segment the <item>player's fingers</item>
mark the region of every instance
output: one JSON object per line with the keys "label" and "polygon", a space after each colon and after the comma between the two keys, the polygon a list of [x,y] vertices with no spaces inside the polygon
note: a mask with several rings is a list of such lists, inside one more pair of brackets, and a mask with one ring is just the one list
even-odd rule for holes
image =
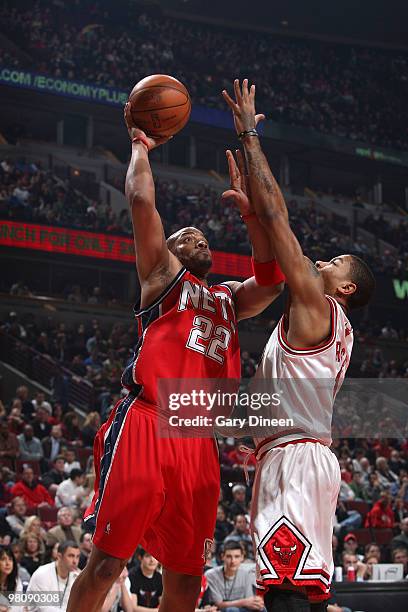
{"label": "player's fingers", "polygon": [[234,90],[237,104],[239,105],[242,101],[242,96],[240,87],[240,83],[238,79],[235,79],[234,82]]}
{"label": "player's fingers", "polygon": [[228,165],[230,178],[231,186],[236,186],[237,179],[238,181],[239,179],[239,171],[235,159],[231,150],[227,150],[226,154],[227,156]]}
{"label": "player's fingers", "polygon": [[255,94],[256,88],[255,84],[252,84],[249,91],[249,96],[252,101],[255,99]]}
{"label": "player's fingers", "polygon": [[249,96],[248,88],[248,84],[249,82],[247,78],[246,77],[243,81],[242,86],[242,94],[243,100],[247,101]]}
{"label": "player's fingers", "polygon": [[229,95],[227,91],[223,89],[222,94],[225,100],[233,112],[239,112],[239,107]]}

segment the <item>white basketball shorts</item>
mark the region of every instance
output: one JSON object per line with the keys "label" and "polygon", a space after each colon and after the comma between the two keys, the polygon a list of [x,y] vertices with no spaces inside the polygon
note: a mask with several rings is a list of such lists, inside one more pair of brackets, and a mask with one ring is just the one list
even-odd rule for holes
{"label": "white basketball shorts", "polygon": [[273,585],[279,585],[286,579],[294,585],[305,588],[310,601],[325,600],[328,596],[334,567],[332,555],[332,538],[334,517],[340,485],[340,470],[337,458],[328,447],[317,441],[302,439],[280,444],[268,449],[268,443],[261,443],[256,450],[257,466],[253,490],[251,517],[251,527],[257,562],[257,583],[259,594],[264,593]]}

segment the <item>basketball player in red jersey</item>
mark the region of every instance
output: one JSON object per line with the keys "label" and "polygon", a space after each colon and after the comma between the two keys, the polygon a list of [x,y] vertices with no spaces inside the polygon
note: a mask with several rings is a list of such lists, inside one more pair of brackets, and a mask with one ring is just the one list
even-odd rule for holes
{"label": "basketball player in red jersey", "polygon": [[99,610],[109,589],[139,543],[162,563],[164,590],[159,612],[193,612],[200,590],[205,551],[212,542],[220,484],[218,455],[214,438],[160,438],[156,431],[158,415],[157,381],[162,378],[179,379],[240,378],[240,357],[236,321],[261,313],[283,289],[283,277],[273,257],[268,237],[253,212],[245,192],[245,179],[235,162],[231,152],[227,152],[232,188],[223,195],[233,198],[238,205],[253,244],[254,276],[242,283],[229,282],[209,287],[206,278],[211,268],[212,258],[207,240],[199,229],[192,227],[182,228],[166,241],[160,217],[156,209],[154,185],[148,153],[164,141],[155,140],[131,125],[125,108],[125,117],[132,142],[132,155],[126,178],[126,194],[131,210],[135,242],[137,270],[141,287],[141,307],[136,312],[139,328],[139,341],[133,359],[124,372],[122,382],[129,392],[116,406],[110,418],[97,434],[94,447],[96,478],[94,498],[84,517],[94,530],[93,549],[88,564],[73,586],[68,607],[68,612],[92,612]]}
{"label": "basketball player in red jersey", "polygon": [[259,430],[253,433],[257,446],[255,453],[257,464],[251,511],[251,529],[256,552],[259,594],[263,593],[266,608],[274,612],[308,612],[325,610],[334,568],[331,545],[334,515],[340,484],[340,471],[337,459],[330,449],[333,405],[349,364],[353,343],[353,331],[347,315],[350,310],[368,304],[374,290],[375,281],[367,265],[359,258],[352,255],[340,255],[327,262],[319,261],[315,265],[305,256],[290,226],[285,201],[263,153],[256,129],[255,112],[255,85],[249,86],[246,78],[241,88],[238,80],[234,81],[235,101],[224,91],[224,97],[233,112],[236,129],[244,146],[250,190],[257,217],[269,235],[276,258],[285,276],[289,292],[289,303],[285,313],[270,337],[252,383],[254,389],[266,383],[270,394],[280,390],[284,383],[284,396],[278,407],[272,409],[273,415],[284,422],[291,417],[294,421],[294,428],[274,428],[273,432]]}

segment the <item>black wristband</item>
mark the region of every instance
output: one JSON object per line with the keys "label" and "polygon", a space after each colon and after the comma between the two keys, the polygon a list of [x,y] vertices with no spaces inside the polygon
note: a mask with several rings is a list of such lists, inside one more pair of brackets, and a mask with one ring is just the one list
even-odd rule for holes
{"label": "black wristband", "polygon": [[238,134],[238,138],[242,141],[245,137],[250,136],[258,137],[259,135],[256,129],[254,128],[251,129],[242,131],[242,132]]}

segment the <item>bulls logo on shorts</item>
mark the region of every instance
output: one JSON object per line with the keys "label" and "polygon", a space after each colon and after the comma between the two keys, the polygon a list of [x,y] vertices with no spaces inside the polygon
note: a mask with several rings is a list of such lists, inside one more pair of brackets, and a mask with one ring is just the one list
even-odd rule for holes
{"label": "bulls logo on shorts", "polygon": [[275,580],[278,584],[286,577],[291,579],[300,577],[312,545],[306,538],[286,517],[283,517],[276,522],[263,539],[258,546],[260,573],[263,580]]}

